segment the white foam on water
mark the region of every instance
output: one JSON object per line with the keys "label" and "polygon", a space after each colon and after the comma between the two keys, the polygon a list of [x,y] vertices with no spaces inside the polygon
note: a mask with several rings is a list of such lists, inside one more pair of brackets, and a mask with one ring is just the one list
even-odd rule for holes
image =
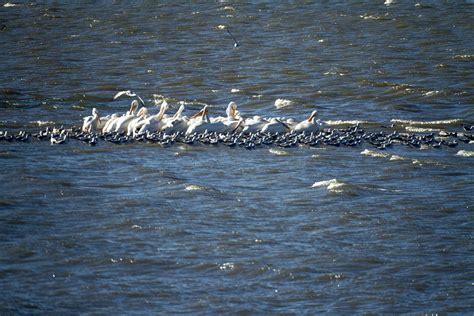
{"label": "white foam on water", "polygon": [[233,90],[232,88],[230,92],[232,93],[236,93],[240,92],[240,89],[237,89],[233,88]]}
{"label": "white foam on water", "polygon": [[335,126],[340,125],[351,125],[362,124],[366,124],[370,123],[368,121],[360,120],[329,120],[323,122],[327,125],[333,126],[334,124]]}
{"label": "white foam on water", "polygon": [[378,151],[374,151],[366,149],[359,154],[372,157],[386,158],[391,156],[390,154]]}
{"label": "white foam on water", "polygon": [[293,105],[294,103],[293,101],[285,99],[276,99],[274,104],[277,109],[282,108]]}
{"label": "white foam on water", "polygon": [[284,150],[274,148],[270,148],[272,149],[269,149],[269,152],[275,155],[289,155],[289,152]]}
{"label": "white foam on water", "polygon": [[38,127],[49,125],[54,125],[54,122],[50,121],[43,121],[37,120],[39,121],[31,121],[30,124],[40,126]]}
{"label": "white foam on water", "polygon": [[224,263],[219,266],[219,269],[222,270],[227,271],[236,269],[235,268],[235,267],[234,263],[230,262],[226,262],[228,263]]}
{"label": "white foam on water", "polygon": [[361,152],[361,154],[366,156],[378,158],[388,158],[389,161],[411,161],[411,163],[415,165],[422,166],[423,164],[420,160],[416,159],[409,158],[397,155],[392,155],[385,152],[372,151],[372,150],[365,149],[365,150]]}
{"label": "white foam on water", "polygon": [[343,192],[343,187],[346,186],[346,183],[340,182],[336,179],[329,179],[331,180],[327,180],[316,182],[312,185],[312,188],[325,187],[326,187],[327,190],[332,192],[339,193]]}
{"label": "white foam on water", "polygon": [[474,151],[462,150],[461,150],[456,153],[457,156],[466,157],[474,157]]}
{"label": "white foam on water", "polygon": [[185,188],[186,191],[191,191],[204,190],[205,188],[201,186],[192,184],[193,185],[187,185]]}
{"label": "white foam on water", "polygon": [[217,29],[222,30],[226,29],[226,26],[224,25],[219,25],[218,24]]}
{"label": "white foam on water", "polygon": [[400,161],[409,160],[409,158],[404,157],[397,155],[391,155],[389,160],[392,161]]}
{"label": "white foam on water", "polygon": [[423,93],[423,96],[427,96],[428,97],[437,95],[441,93],[441,91],[437,90],[433,90],[435,91],[430,91]]}
{"label": "white foam on water", "polygon": [[435,128],[426,128],[410,126],[406,126],[405,129],[410,132],[421,133],[437,132],[441,131],[441,129]]}
{"label": "white foam on water", "polygon": [[12,3],[8,2],[6,3],[2,6],[6,8],[11,7],[15,7],[19,5]]}
{"label": "white foam on water", "polygon": [[419,125],[423,126],[430,125],[443,125],[456,124],[462,122],[462,120],[460,119],[449,119],[445,120],[427,121],[416,121],[412,120],[396,119],[392,119],[391,121],[392,123],[396,123],[408,125]]}
{"label": "white foam on water", "polygon": [[412,159],[412,163],[413,165],[417,165],[422,166],[423,164],[420,160],[416,159]]}
{"label": "white foam on water", "polygon": [[463,55],[457,55],[453,56],[453,59],[462,60],[474,60],[474,54],[465,54]]}

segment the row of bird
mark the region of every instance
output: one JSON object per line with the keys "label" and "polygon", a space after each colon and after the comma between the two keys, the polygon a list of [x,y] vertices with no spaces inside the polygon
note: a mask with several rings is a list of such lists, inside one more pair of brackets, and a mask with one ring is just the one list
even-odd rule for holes
{"label": "row of bird", "polygon": [[316,119],[317,111],[312,111],[308,118],[300,122],[296,122],[294,119],[278,118],[265,118],[258,116],[243,118],[238,110],[236,102],[230,102],[226,110],[226,116],[209,117],[209,109],[206,104],[200,111],[189,117],[183,115],[185,105],[181,105],[177,111],[171,116],[166,113],[169,107],[166,101],[163,101],[157,114],[150,114],[147,108],[143,106],[138,110],[139,104],[138,100],[133,100],[128,111],[124,113],[116,113],[105,116],[100,116],[96,108],[92,108],[92,115],[88,116],[83,119],[82,131],[89,133],[93,132],[112,133],[124,133],[129,136],[134,137],[148,133],[161,132],[168,134],[183,133],[187,135],[205,133],[231,134],[236,133],[254,133],[260,131],[266,133],[281,133],[298,132],[315,133],[319,131],[322,125],[321,121]]}

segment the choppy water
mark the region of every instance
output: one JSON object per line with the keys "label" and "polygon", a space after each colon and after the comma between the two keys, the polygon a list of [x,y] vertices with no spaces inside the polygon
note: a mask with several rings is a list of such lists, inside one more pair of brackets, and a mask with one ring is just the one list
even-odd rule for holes
{"label": "choppy water", "polygon": [[[398,146],[382,151],[364,146],[353,148],[262,148],[251,151],[221,146],[161,146],[135,143],[119,146],[102,143],[96,148],[73,142],[55,147],[46,142],[1,143],[0,148],[1,171],[0,176],[0,313],[42,314],[47,313],[297,313],[473,313],[474,255],[473,238],[474,144],[460,144],[457,148],[419,149]],[[133,4],[117,1],[114,5],[11,2],[0,7],[2,61],[0,65],[0,129],[37,129],[39,125],[77,125],[95,106],[103,114],[124,110],[130,100],[111,101],[116,91],[133,88],[150,102],[165,97],[174,109],[185,101],[189,112],[209,103],[213,115],[221,115],[230,99],[237,102],[242,115],[289,116],[302,119],[313,109],[318,109],[322,119],[335,126],[343,121],[361,121],[364,126],[396,125],[407,132],[460,131],[462,124],[474,124],[473,93],[474,30],[472,1],[409,1],[385,6],[384,1],[261,3],[211,2],[207,4],[138,2]],[[236,48],[222,26],[228,27],[241,45]],[[286,107],[275,107],[276,99],[289,100]]]}

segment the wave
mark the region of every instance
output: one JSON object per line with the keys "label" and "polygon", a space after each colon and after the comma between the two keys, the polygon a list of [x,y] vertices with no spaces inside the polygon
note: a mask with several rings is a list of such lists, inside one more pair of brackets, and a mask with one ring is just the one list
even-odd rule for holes
{"label": "wave", "polygon": [[420,133],[439,132],[442,130],[438,128],[426,128],[410,126],[406,126],[405,129],[406,130],[409,132]]}
{"label": "wave", "polygon": [[290,100],[284,99],[277,99],[274,104],[277,109],[283,108],[286,107],[293,105],[294,105],[294,102]]}
{"label": "wave", "polygon": [[393,155],[385,152],[375,151],[374,151],[366,149],[359,154],[363,155],[378,158],[387,158],[391,161],[410,161],[412,164],[422,166],[423,164],[420,160],[416,159],[409,158],[397,155]]}
{"label": "wave", "polygon": [[474,157],[474,151],[462,150],[461,150],[456,153],[457,156],[466,157]]}
{"label": "wave", "polygon": [[365,124],[369,124],[369,122],[368,121],[360,120],[328,120],[323,122],[327,125],[333,126],[344,125],[350,125]]}
{"label": "wave", "polygon": [[326,187],[327,190],[332,192],[339,193],[343,192],[343,189],[347,184],[343,182],[341,182],[336,179],[329,179],[331,180],[327,180],[316,182],[311,186],[312,188],[325,187]]}
{"label": "wave", "polygon": [[464,121],[461,119],[448,119],[444,120],[426,121],[405,120],[403,119],[392,119],[391,121],[392,123],[396,123],[404,125],[411,125],[432,126],[447,125],[458,124]]}
{"label": "wave", "polygon": [[205,187],[193,184],[189,185],[188,184],[185,188],[186,191],[196,191],[203,190],[207,189]]}
{"label": "wave", "polygon": [[368,150],[369,149],[366,149],[359,154],[372,157],[386,158],[392,156],[389,154],[384,152]]}
{"label": "wave", "polygon": [[37,120],[39,121],[30,121],[30,124],[34,126],[40,126],[38,127],[44,126],[48,126],[53,125],[56,123],[52,121],[43,121]]}
{"label": "wave", "polygon": [[289,153],[290,152],[279,149],[272,148],[268,150],[270,151],[269,152],[275,155],[289,155]]}

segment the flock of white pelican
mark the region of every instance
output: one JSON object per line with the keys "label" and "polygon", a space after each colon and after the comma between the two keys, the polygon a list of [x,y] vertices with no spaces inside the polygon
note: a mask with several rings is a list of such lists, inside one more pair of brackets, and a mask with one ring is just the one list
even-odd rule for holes
{"label": "flock of white pelican", "polygon": [[471,143],[474,139],[474,126],[462,125],[464,131],[450,132],[440,131],[437,135],[433,132],[420,134],[401,132],[392,124],[389,131],[366,131],[358,124],[340,129],[325,127],[321,121],[316,119],[317,111],[312,111],[308,118],[298,122],[293,119],[280,117],[266,118],[259,116],[243,117],[238,110],[236,102],[230,102],[227,107],[225,116],[209,117],[209,108],[206,104],[200,111],[188,117],[183,114],[185,109],[183,104],[172,114],[167,113],[169,107],[166,101],[162,102],[158,113],[151,114],[140,97],[131,91],[121,91],[114,97],[126,96],[135,98],[127,112],[101,116],[96,108],[92,108],[92,115],[84,117],[82,127],[63,128],[50,128],[31,134],[24,130],[16,134],[9,131],[0,131],[0,141],[9,141],[28,142],[30,138],[41,140],[49,140],[52,145],[64,144],[71,140],[77,140],[93,146],[101,140],[117,144],[136,142],[158,143],[165,146],[175,143],[192,144],[196,143],[217,145],[222,144],[232,147],[237,146],[253,149],[263,145],[284,147],[284,148],[301,145],[314,146],[326,145],[331,146],[360,146],[367,144],[382,150],[397,144],[405,145],[414,148],[423,148],[427,147],[438,148],[442,146],[455,147],[462,143]]}
{"label": "flock of white pelican", "polygon": [[[125,95],[133,97],[137,96],[140,101],[133,100],[128,111],[124,113],[116,113],[101,117],[96,108],[92,108],[92,115],[83,119],[82,131],[89,133],[124,133],[131,138],[148,133],[161,132],[167,134],[176,134],[180,133],[186,135],[206,133],[228,134],[241,133],[256,133],[256,132],[285,134],[293,131],[299,133],[303,132],[310,133],[318,133],[322,125],[321,121],[316,118],[317,110],[312,111],[308,118],[302,121],[298,122],[291,118],[265,118],[256,115],[248,118],[243,118],[237,108],[237,104],[233,101],[228,104],[226,111],[226,116],[209,117],[209,109],[207,104],[198,112],[188,117],[184,115],[184,104],[172,115],[166,113],[169,108],[167,101],[162,102],[158,113],[151,115],[141,98],[131,91],[122,91],[116,94],[115,98]],[[138,109],[141,101],[142,107]]]}

